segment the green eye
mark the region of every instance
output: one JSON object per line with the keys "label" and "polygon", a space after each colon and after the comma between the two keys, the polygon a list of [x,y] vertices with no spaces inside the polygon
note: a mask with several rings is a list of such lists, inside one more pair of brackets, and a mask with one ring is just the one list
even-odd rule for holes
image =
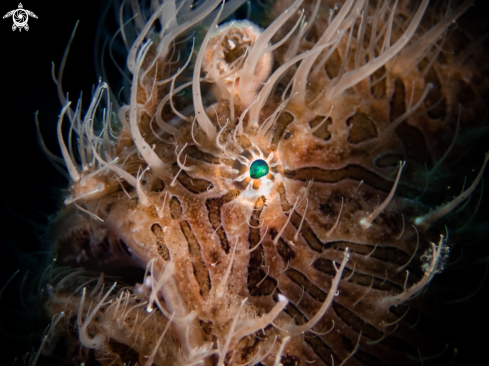
{"label": "green eye", "polygon": [[251,165],[249,173],[250,173],[250,177],[253,179],[258,179],[262,177],[267,175],[269,172],[269,167],[266,161],[261,159],[259,159],[254,161]]}

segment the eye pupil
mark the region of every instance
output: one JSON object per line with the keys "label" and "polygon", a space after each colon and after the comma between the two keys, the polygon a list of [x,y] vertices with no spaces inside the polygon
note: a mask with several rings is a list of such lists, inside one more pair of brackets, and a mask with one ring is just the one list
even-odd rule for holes
{"label": "eye pupil", "polygon": [[250,177],[253,179],[258,179],[262,177],[267,175],[269,172],[269,167],[266,161],[262,159],[259,159],[254,161],[251,165],[250,170]]}

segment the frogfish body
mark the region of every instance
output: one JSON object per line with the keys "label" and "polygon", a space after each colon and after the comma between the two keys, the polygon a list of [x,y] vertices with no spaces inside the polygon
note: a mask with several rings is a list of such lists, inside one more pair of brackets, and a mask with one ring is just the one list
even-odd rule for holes
{"label": "frogfish body", "polygon": [[[47,314],[52,320],[40,349],[47,358],[57,347],[69,364],[134,365],[415,365],[438,355],[453,357],[444,340],[425,329],[451,315],[443,304],[467,296],[476,286],[455,289],[439,281],[460,253],[457,245],[468,228],[478,231],[476,209],[488,156],[481,152],[471,166],[464,163],[464,152],[483,128],[480,106],[464,107],[469,93],[472,103],[481,99],[484,87],[477,66],[479,48],[450,41],[458,20],[472,7],[472,1],[432,5],[427,1],[345,0],[339,5],[327,0],[248,4],[244,1],[158,1],[146,8],[134,1],[121,10],[120,29],[114,38],[127,47],[125,99],[122,103],[115,87],[101,81],[95,89],[87,111],[60,94],[63,106],[57,126],[62,157],[48,155],[58,167],[63,165],[71,183],[60,210],[51,220],[49,234],[56,261],[42,279]],[[248,11],[248,20],[236,20],[235,11]],[[62,133],[69,120],[69,135]]]}

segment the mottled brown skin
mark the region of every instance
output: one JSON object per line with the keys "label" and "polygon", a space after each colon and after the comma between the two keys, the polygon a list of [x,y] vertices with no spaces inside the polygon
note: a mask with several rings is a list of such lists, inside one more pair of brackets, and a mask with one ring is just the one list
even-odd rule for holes
{"label": "mottled brown skin", "polygon": [[[193,131],[198,145],[192,140],[190,124],[182,125],[179,136],[161,135],[180,149],[187,142],[185,165],[196,169],[180,172],[174,186],[171,181],[178,172],[174,146],[156,139],[148,126],[160,100],[169,90],[151,90],[151,72],[138,90],[138,100],[145,108],[138,124],[143,136],[165,164],[167,175],[156,177],[149,169],[142,185],[150,203],[143,207],[134,189],[123,183],[131,198],[120,189],[88,202],[85,207],[104,220],[101,224],[70,207],[63,209],[51,228],[61,264],[79,264],[102,272],[109,263],[116,274],[129,264],[143,268],[153,259],[157,279],[170,261],[175,265],[174,275],[164,286],[159,300],[175,311],[175,318],[196,311],[190,336],[195,345],[218,340],[222,348],[242,301],[247,298],[239,321],[256,319],[270,312],[277,303],[279,292],[290,301],[273,324],[241,339],[232,339],[226,364],[243,364],[252,360],[255,355],[271,348],[271,355],[261,362],[271,366],[283,336],[279,328],[294,321],[298,326],[314,316],[330,291],[333,278],[348,246],[350,254],[336,298],[312,332],[292,337],[280,359],[286,365],[338,365],[352,353],[359,338],[360,349],[348,360],[347,365],[418,365],[418,349],[424,357],[443,351],[445,342],[415,327],[420,315],[443,319],[447,314],[437,306],[444,300],[467,296],[472,289],[453,290],[434,283],[428,290],[440,295],[435,302],[424,294],[396,307],[385,307],[385,299],[413,286],[423,277],[422,256],[444,231],[440,223],[416,232],[412,220],[430,210],[431,203],[444,203],[453,196],[446,191],[445,165],[426,184],[426,174],[444,154],[453,139],[460,100],[469,91],[476,101],[481,95],[475,61],[462,63],[456,46],[447,41],[442,48],[456,51],[455,55],[445,53],[424,73],[425,61],[407,70],[401,65],[381,69],[331,101],[315,100],[338,70],[347,44],[344,38],[337,51],[307,87],[307,105],[288,104],[268,137],[258,136],[246,127],[238,141],[245,152],[239,153],[238,146],[229,146],[229,152],[251,158],[251,139],[266,157],[272,152],[278,164],[267,177],[271,187],[267,194],[244,197],[250,178],[238,183],[231,180],[246,171],[246,166],[224,155],[196,124]],[[114,303],[105,305],[87,329],[94,334],[101,333],[111,340],[104,349],[95,350],[95,358],[114,354],[101,364],[109,365],[117,354],[121,360],[144,363],[168,321],[160,312],[150,315],[142,307],[126,313],[131,319],[119,319]],[[59,294],[47,300],[49,313],[78,312],[80,293],[70,294],[81,282],[60,289]],[[183,362],[177,327],[168,333],[154,361],[158,366]],[[394,185],[399,159],[407,162],[394,198],[367,230],[358,223],[384,201]],[[387,130],[390,123],[405,112],[414,88],[414,101],[419,100],[428,81],[436,85],[420,108],[394,131]],[[327,28],[327,5],[324,1],[310,33],[300,45],[300,52],[312,48],[314,39]],[[206,111],[215,125],[223,126],[229,116],[229,101],[222,100]],[[477,108],[462,111],[459,134],[482,126]],[[287,74],[263,109],[261,122],[274,111],[293,72]],[[126,310],[147,299],[150,289],[133,283],[127,287],[134,295],[127,297]],[[218,289],[230,263],[236,245],[233,263],[222,298]],[[128,170],[133,174],[141,163],[136,154],[128,157]],[[274,38],[275,42],[283,37],[297,20],[292,18]],[[124,158],[123,146],[131,147],[131,140],[120,138],[115,149]],[[279,1],[270,10],[271,19],[287,7]],[[335,107],[322,127],[311,134],[311,129],[330,113],[331,105]],[[402,1],[398,12],[408,16],[413,10]],[[264,182],[255,182],[251,190],[265,192]],[[221,136],[228,141],[235,128],[231,125]],[[96,250],[104,243],[110,247],[105,257]],[[164,120],[170,120],[173,112],[166,106],[163,111]],[[281,48],[274,53],[275,64],[281,64]],[[452,161],[463,152],[458,148],[449,156]],[[208,357],[208,364],[217,364],[218,355]],[[402,33],[395,27],[391,43]],[[428,21],[420,26],[419,33],[427,31]],[[86,260],[76,258],[84,249]],[[306,4],[307,15],[315,4]],[[373,87],[370,83],[388,74]],[[94,355],[81,356],[77,360],[87,360]],[[245,109],[237,106],[236,117]],[[346,70],[355,67],[351,59]],[[150,316],[155,318],[138,328]],[[101,245],[93,239],[99,234]],[[118,286],[119,296],[125,291]],[[151,59],[154,48],[146,56]],[[83,231],[85,236],[71,233]]]}

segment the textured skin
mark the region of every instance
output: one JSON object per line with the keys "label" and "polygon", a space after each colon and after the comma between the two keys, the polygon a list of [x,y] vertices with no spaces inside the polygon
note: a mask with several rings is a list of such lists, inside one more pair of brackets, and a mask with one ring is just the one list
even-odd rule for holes
{"label": "textured skin", "polygon": [[[148,68],[158,45],[151,45],[141,68],[147,71],[136,90],[138,130],[162,163],[160,172],[152,168],[142,174],[140,192],[108,169],[82,183],[76,182],[70,187],[73,198],[94,190],[102,183],[103,189],[75,202],[104,221],[100,222],[71,203],[64,206],[51,224],[51,239],[56,245],[58,265],[82,266],[94,272],[76,272],[70,277],[60,266],[46,282],[51,290],[46,301],[50,315],[72,312],[60,322],[78,323],[78,330],[59,326],[57,334],[67,336],[66,356],[74,364],[95,358],[105,365],[145,363],[169,320],[159,309],[148,314],[145,303],[160,276],[170,275],[157,294],[162,308],[174,317],[152,361],[157,365],[182,364],[201,361],[209,365],[225,361],[229,365],[261,362],[273,366],[277,354],[283,365],[338,365],[348,358],[347,365],[419,365],[419,355],[434,355],[445,349],[444,341],[415,326],[423,313],[429,319],[451,316],[438,305],[447,300],[467,296],[474,288],[462,290],[432,283],[436,300],[424,293],[396,307],[398,296],[427,277],[426,268],[435,261],[431,244],[446,246],[444,222],[417,228],[412,224],[434,207],[452,200],[453,194],[444,191],[450,167],[437,165],[456,136],[459,98],[470,92],[476,101],[482,95],[476,84],[476,57],[468,63],[448,53],[429,66],[430,57],[437,57],[436,48],[417,65],[405,67],[402,56],[328,101],[320,95],[338,74],[347,45],[346,36],[324,66],[309,80],[305,103],[290,101],[267,134],[261,135],[247,124],[234,140],[235,123],[222,128],[219,147],[200,126],[180,121],[171,125],[178,133],[151,132],[158,127],[152,119],[162,98],[171,91],[169,85],[153,88],[153,79],[162,80],[176,73],[176,66],[158,60],[158,69]],[[117,165],[136,178],[147,167],[145,151],[135,149],[130,110],[121,110],[110,153],[102,155],[107,162],[118,156]],[[315,316],[331,290],[340,263],[347,261],[333,301],[320,321],[303,334],[293,334],[283,350],[279,351],[291,324],[302,325]],[[206,112],[218,132],[230,117],[229,99],[215,87],[202,91],[218,99]],[[99,272],[124,275],[127,267],[148,267],[155,278],[153,285],[146,277],[126,275],[125,284],[108,293],[113,280],[97,281]],[[244,160],[253,160],[260,152],[274,166],[263,180],[235,180],[248,170]],[[299,43],[299,53],[310,49],[327,27],[328,4],[323,2],[310,33]],[[279,106],[281,95],[294,75],[291,67],[260,112],[260,125]],[[108,296],[88,325],[88,340],[99,334],[105,339],[95,348],[83,342],[79,353],[82,325],[105,292]],[[402,35],[414,10],[408,2],[400,2],[396,11],[404,16],[394,22],[391,45]],[[478,129],[483,123],[472,115],[482,113],[475,108],[462,112],[458,136]],[[410,100],[419,101],[429,81],[435,85],[419,108],[394,130],[388,127],[409,108]],[[385,200],[395,187],[394,197],[367,229],[359,224]],[[273,36],[272,45],[285,36],[298,19],[293,17]],[[274,52],[274,70],[284,63],[289,42]],[[449,249],[443,249],[432,273],[440,273],[448,260]],[[287,2],[279,2],[267,10],[271,20],[284,12]],[[266,318],[279,304],[279,293],[290,301],[276,317]],[[173,101],[180,112],[191,103],[189,98],[175,96]],[[167,104],[159,115],[167,122],[176,116]],[[395,182],[400,159],[406,161],[398,186]],[[345,69],[355,70],[354,45]],[[236,103],[235,116],[239,117],[246,107]],[[431,8],[426,12],[439,21],[439,12]],[[430,29],[422,22],[417,32],[422,35]],[[248,321],[253,331],[232,336],[246,327]],[[314,4],[304,4],[306,14],[311,14]],[[96,164],[81,173],[82,177],[96,169]],[[448,159],[453,160],[464,151],[455,151]],[[481,169],[483,155],[474,167]],[[443,49],[456,48],[447,41]],[[87,299],[81,302],[84,285]],[[465,219],[471,215],[462,212],[459,217]],[[467,187],[476,178],[469,177]],[[222,351],[229,340],[227,353]]]}

